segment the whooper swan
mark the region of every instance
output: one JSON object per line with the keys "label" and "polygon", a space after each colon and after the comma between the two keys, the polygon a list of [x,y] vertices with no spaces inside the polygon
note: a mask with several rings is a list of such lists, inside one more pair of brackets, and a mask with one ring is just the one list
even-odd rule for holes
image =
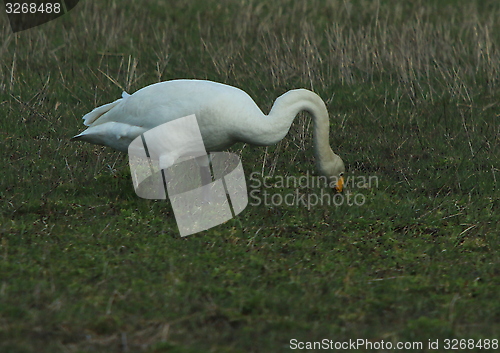
{"label": "whooper swan", "polygon": [[241,89],[223,84],[204,80],[173,80],[150,85],[130,95],[124,92],[122,98],[94,109],[83,117],[84,123],[88,128],[73,139],[106,146],[125,152],[132,141],[144,132],[157,126],[182,117],[195,114],[202,136],[206,151],[220,151],[238,142],[242,142],[260,146],[274,145],[286,136],[294,119],[300,111],[307,111],[312,115],[314,122],[314,150],[317,168],[320,173],[336,183],[336,189],[341,192],[343,184],[344,163],[340,157],[333,152],[329,144],[329,118],[325,103],[317,94],[305,89],[295,89],[287,92],[276,99],[268,115],[264,114],[249,95]]}

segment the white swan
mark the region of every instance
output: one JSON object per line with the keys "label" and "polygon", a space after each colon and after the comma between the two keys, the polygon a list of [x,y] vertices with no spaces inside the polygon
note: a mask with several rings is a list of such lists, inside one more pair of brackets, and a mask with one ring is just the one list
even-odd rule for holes
{"label": "white swan", "polygon": [[206,151],[220,151],[238,142],[248,143],[253,145],[266,146],[275,144],[286,136],[295,117],[301,111],[307,111],[312,115],[314,122],[314,146],[317,168],[320,173],[336,183],[336,189],[341,192],[343,184],[344,163],[340,157],[333,152],[329,144],[329,118],[325,103],[317,94],[305,89],[291,90],[277,98],[269,114],[265,115],[247,93],[237,88],[219,83],[201,80],[174,80],[153,84],[141,89],[131,95],[124,92],[121,98],[111,103],[96,108],[83,117],[85,125],[90,127],[72,139],[111,147],[117,150],[126,152],[130,143],[137,137],[148,130],[170,121],[193,114],[196,115]]}

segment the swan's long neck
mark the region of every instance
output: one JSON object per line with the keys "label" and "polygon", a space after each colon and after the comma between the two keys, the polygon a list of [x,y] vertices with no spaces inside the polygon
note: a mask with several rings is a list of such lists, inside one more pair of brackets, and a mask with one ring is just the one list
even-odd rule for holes
{"label": "swan's long neck", "polygon": [[316,94],[308,90],[302,89],[296,89],[288,92],[277,98],[269,114],[269,119],[277,124],[280,122],[285,126],[281,126],[283,134],[280,138],[280,140],[287,134],[293,121],[299,112],[306,111],[312,115],[314,126],[314,150],[319,170],[322,169],[321,163],[331,158],[332,151],[329,142],[329,118],[327,109],[322,99]]}
{"label": "swan's long neck", "polygon": [[344,170],[344,164],[340,157],[334,154],[329,143],[329,119],[327,110],[325,104],[321,98],[313,92],[303,89],[296,89],[288,92],[277,98],[271,110],[267,116],[262,114],[259,109],[257,113],[254,111],[250,113],[247,119],[240,120],[235,130],[239,132],[236,140],[246,142],[256,145],[270,145],[275,144],[284,138],[288,132],[293,121],[300,111],[306,111],[311,114],[314,122],[314,149],[318,171],[323,175],[330,177],[338,177]]}

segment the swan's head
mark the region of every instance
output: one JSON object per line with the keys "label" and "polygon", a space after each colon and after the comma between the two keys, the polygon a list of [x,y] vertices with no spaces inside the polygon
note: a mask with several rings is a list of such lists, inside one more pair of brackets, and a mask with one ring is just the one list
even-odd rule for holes
{"label": "swan's head", "polygon": [[333,184],[336,185],[333,187],[335,191],[340,192],[343,190],[344,180],[345,166],[343,161],[341,157],[330,151],[327,158],[324,158],[318,161],[318,168],[320,173],[324,176],[328,178],[330,185]]}

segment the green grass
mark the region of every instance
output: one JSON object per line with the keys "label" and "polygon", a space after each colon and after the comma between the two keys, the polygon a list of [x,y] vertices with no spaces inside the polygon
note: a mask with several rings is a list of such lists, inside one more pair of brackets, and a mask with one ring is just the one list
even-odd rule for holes
{"label": "green grass", "polygon": [[[500,3],[496,1],[419,1],[403,4],[399,1],[195,1],[83,1],[65,17],[36,28],[12,35],[4,14],[0,23],[0,168],[4,170],[0,188],[0,352],[289,352],[291,339],[302,341],[364,339],[395,342],[441,340],[440,352],[446,339],[499,339],[500,325],[500,197],[498,181],[500,177],[500,75]],[[124,88],[130,93],[148,84],[176,78],[205,78],[241,87],[267,112],[275,98],[287,90],[300,87],[312,89],[327,102],[331,118],[331,145],[347,164],[349,177],[376,176],[379,184],[351,187],[349,192],[364,195],[364,206],[315,206],[249,205],[239,216],[222,225],[183,239],[179,236],[170,202],[139,199],[134,193],[126,156],[102,147],[68,141],[83,128],[80,117],[97,106],[117,99]],[[269,148],[236,145],[232,150],[240,154],[247,177],[257,171],[276,183],[280,176],[301,176],[314,171],[310,117],[301,114],[284,140]],[[300,188],[300,194],[320,194],[319,187]],[[287,195],[296,189],[276,187],[269,192]]]}

